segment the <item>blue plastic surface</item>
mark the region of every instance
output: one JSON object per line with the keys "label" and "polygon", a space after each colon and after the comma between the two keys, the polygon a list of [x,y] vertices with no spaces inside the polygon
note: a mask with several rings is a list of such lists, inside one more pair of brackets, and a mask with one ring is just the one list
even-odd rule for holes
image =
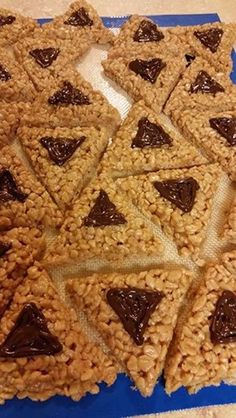
{"label": "blue plastic surface", "polygon": [[[218,387],[211,387],[203,389],[196,395],[188,395],[185,389],[181,388],[170,397],[165,394],[162,378],[156,387],[153,396],[145,399],[137,392],[132,389],[132,384],[128,378],[120,374],[115,384],[110,389],[101,384],[101,391],[99,395],[88,395],[79,402],[74,402],[67,398],[57,396],[43,403],[27,400],[19,400],[15,399],[8,401],[5,405],[0,407],[0,418],[93,418],[119,418],[127,416],[161,412],[202,406],[232,403],[236,401],[236,386],[222,385]],[[161,26],[191,25],[219,21],[218,14],[203,14],[201,15],[173,15],[151,16],[151,18]],[[115,18],[107,17],[103,17],[104,24],[109,27],[120,27],[128,17]],[[234,60],[234,70],[231,76],[232,80],[236,83],[236,56],[235,51],[231,54]],[[38,21],[42,24],[51,19],[41,19]]]}

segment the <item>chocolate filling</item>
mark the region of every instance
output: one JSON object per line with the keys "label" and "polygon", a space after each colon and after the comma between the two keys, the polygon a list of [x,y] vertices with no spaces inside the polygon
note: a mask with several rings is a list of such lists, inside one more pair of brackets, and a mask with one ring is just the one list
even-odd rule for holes
{"label": "chocolate filling", "polygon": [[12,78],[10,73],[0,64],[0,81],[6,82],[7,81]]}
{"label": "chocolate filling", "polygon": [[192,84],[190,88],[190,93],[195,93],[200,92],[208,94],[212,94],[214,95],[219,92],[224,92],[225,90],[222,86],[211,77],[208,73],[204,71],[200,71],[197,76],[196,80]]}
{"label": "chocolate filling", "polygon": [[88,13],[84,7],[81,7],[80,9],[72,13],[70,17],[64,22],[64,24],[74,26],[82,26],[80,27],[88,26],[92,26],[93,24],[93,20],[91,20]]}
{"label": "chocolate filling", "polygon": [[218,118],[213,118],[209,120],[210,126],[215,130],[222,136],[225,138],[230,146],[235,146],[236,144],[236,118],[234,117],[229,117],[231,118],[225,117],[220,117]]}
{"label": "chocolate filling", "polygon": [[62,106],[71,105],[88,105],[91,103],[88,97],[89,96],[84,95],[80,90],[74,87],[73,86],[69,81],[64,81],[63,83],[63,87],[57,91],[51,96],[48,99],[48,103],[52,105],[58,105]]}
{"label": "chocolate filling", "polygon": [[133,37],[134,42],[158,42],[163,39],[164,39],[164,36],[162,32],[158,30],[156,25],[154,23],[147,20],[141,20],[140,24]]}
{"label": "chocolate filling", "polygon": [[195,59],[196,58],[195,55],[189,54],[185,54],[185,58],[187,62],[186,67],[189,67],[191,64]]}
{"label": "chocolate filling", "polygon": [[210,327],[210,335],[212,343],[216,344],[220,343],[225,344],[233,342],[236,342],[236,294],[226,289],[219,298],[217,302]]}
{"label": "chocolate filling", "polygon": [[194,34],[196,38],[200,40],[201,43],[213,53],[215,53],[220,45],[223,34],[223,29],[213,28],[208,30],[202,31],[195,31]]}
{"label": "chocolate filling", "polygon": [[129,65],[129,69],[139,75],[145,80],[148,81],[153,84],[155,83],[160,73],[165,66],[166,68],[166,63],[164,63],[161,59],[157,58],[154,58],[149,60],[135,59],[136,60],[130,62]]}
{"label": "chocolate filling", "polygon": [[10,16],[12,15],[6,16],[0,15],[0,27],[3,26],[12,24],[16,19],[16,17],[14,16]]}
{"label": "chocolate filling", "polygon": [[40,142],[43,147],[47,149],[49,156],[57,165],[62,166],[67,160],[71,158],[71,157],[79,146],[83,143],[86,138],[85,136],[81,136],[80,138],[76,139],[60,137],[56,138],[50,137],[47,136],[40,139]]}
{"label": "chocolate filling", "polygon": [[23,202],[27,199],[28,195],[20,190],[21,189],[17,186],[16,182],[11,173],[8,169],[2,169],[0,172],[0,202],[7,202],[11,200],[18,200],[19,202]]}
{"label": "chocolate filling", "polygon": [[0,241],[0,258],[4,256],[12,247],[12,244],[11,243],[7,243]]}
{"label": "chocolate filling", "polygon": [[164,145],[168,145],[172,144],[172,140],[169,135],[165,132],[161,126],[155,123],[150,122],[145,116],[139,120],[138,125],[138,129],[137,133],[132,142],[131,148],[159,148]]}
{"label": "chocolate filling", "polygon": [[47,48],[41,49],[37,48],[29,52],[29,53],[42,68],[46,68],[50,66],[57,58],[60,52],[60,50],[56,48],[49,47]]}

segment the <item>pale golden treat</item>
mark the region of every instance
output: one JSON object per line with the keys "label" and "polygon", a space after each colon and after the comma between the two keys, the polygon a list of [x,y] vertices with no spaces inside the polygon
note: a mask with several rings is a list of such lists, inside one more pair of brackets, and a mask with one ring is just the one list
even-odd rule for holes
{"label": "pale golden treat", "polygon": [[45,241],[41,231],[35,228],[31,229],[26,227],[24,228],[20,227],[18,228],[14,228],[0,235],[0,316],[1,316],[11,301],[17,287],[23,279],[26,273],[28,267],[32,264],[34,260],[40,258],[45,248]]}
{"label": "pale golden treat", "polygon": [[116,181],[117,187],[126,192],[127,198],[131,199],[134,205],[146,216],[163,229],[163,232],[174,240],[181,255],[186,256],[190,255],[195,259],[197,259],[202,244],[206,236],[206,230],[211,214],[213,199],[222,173],[219,164],[210,164],[197,167],[183,169],[161,170],[155,173],[119,179]]}
{"label": "pale golden treat", "polygon": [[169,120],[162,114],[157,115],[141,101],[133,105],[127,117],[107,150],[101,163],[101,168],[110,174],[115,177],[139,174],[160,169],[170,168],[189,167],[204,164],[209,161],[170,124]]}
{"label": "pale golden treat", "polygon": [[187,68],[182,77],[173,91],[170,96],[165,107],[164,112],[172,119],[175,124],[178,124],[178,122],[184,109],[192,109],[205,112],[211,110],[216,111],[233,110],[236,106],[236,87],[225,74],[224,72],[215,69],[206,61],[199,57],[194,60],[191,65]]}
{"label": "pale golden treat", "polygon": [[13,54],[5,50],[0,50],[0,100],[6,102],[31,102],[35,99],[36,91],[32,83],[27,74],[22,67],[16,60],[13,55]]}
{"label": "pale golden treat", "polygon": [[44,25],[44,29],[47,31],[48,29],[55,30],[58,38],[71,40],[73,42],[78,40],[82,37],[88,37],[92,42],[96,42],[102,44],[112,42],[114,37],[113,33],[104,26],[102,20],[99,16],[96,10],[88,3],[84,0],[79,0],[72,3],[64,14],[54,17],[53,21],[48,23]]}
{"label": "pale golden treat", "polygon": [[233,243],[236,243],[236,198],[234,198],[230,207],[229,213],[227,214],[227,218],[223,228],[223,238]]}
{"label": "pale golden treat", "polygon": [[22,125],[37,127],[47,127],[54,128],[59,126],[70,128],[80,126],[90,126],[99,127],[104,126],[111,132],[120,124],[120,116],[118,112],[99,91],[94,90],[89,82],[85,81],[81,75],[71,67],[64,72],[60,73],[57,79],[41,92],[37,97],[32,106],[25,106],[25,112],[21,118]]}
{"label": "pale golden treat", "polygon": [[72,204],[72,202],[95,173],[96,168],[103,153],[107,145],[109,137],[105,129],[85,128],[57,128],[53,129],[41,128],[31,128],[23,127],[17,131],[17,135],[20,140],[29,159],[38,177],[56,202],[63,210]]}
{"label": "pale golden treat", "polygon": [[163,253],[163,245],[160,240],[126,200],[125,195],[115,185],[113,181],[106,177],[98,177],[86,188],[80,198],[76,200],[71,210],[67,212],[67,216],[65,221],[61,228],[59,236],[55,239],[47,251],[44,260],[45,264],[51,265],[85,261],[87,259],[98,258],[107,262],[117,262],[116,266],[126,258],[137,255],[157,255]]}
{"label": "pale golden treat", "polygon": [[31,36],[34,30],[39,27],[38,23],[32,18],[23,16],[15,12],[6,9],[0,8],[0,47],[4,47],[12,44],[22,39],[26,36]]}
{"label": "pale golden treat", "polygon": [[236,250],[229,253],[225,253],[220,261],[216,264],[210,264],[200,282],[200,285],[195,295],[186,306],[179,317],[173,340],[167,358],[165,366],[166,392],[170,393],[182,386],[187,387],[190,393],[195,392],[205,386],[214,385],[218,385],[223,381],[230,384],[235,384],[236,363],[235,362],[236,352],[235,337],[235,324],[236,284]]}
{"label": "pale golden treat", "polygon": [[9,309],[5,313],[1,321],[0,334],[0,404],[16,396],[20,398],[30,397],[30,399],[43,401],[57,394],[70,397],[74,400],[78,400],[88,392],[93,393],[99,393],[99,388],[96,384],[104,380],[110,386],[116,378],[116,367],[98,346],[88,340],[77,321],[75,312],[64,305],[45,270],[44,271],[38,262],[28,269],[28,275],[17,289]]}
{"label": "pale golden treat", "polygon": [[15,136],[16,131],[19,124],[20,116],[19,108],[19,104],[15,103],[10,103],[0,102],[0,147],[1,147],[7,144],[13,140]]}
{"label": "pale golden treat", "polygon": [[136,53],[131,52],[125,56],[118,56],[113,59],[108,57],[108,59],[102,62],[105,75],[112,79],[130,95],[134,101],[137,101],[143,99],[146,105],[152,108],[155,112],[160,113],[169,95],[177,83],[181,74],[185,67],[185,62],[183,57],[177,57],[164,50],[156,52],[156,53],[148,49],[142,52]]}
{"label": "pale golden treat", "polygon": [[20,226],[44,226],[57,227],[61,225],[63,218],[62,214],[50,197],[48,193],[41,184],[33,176],[30,172],[26,170],[22,162],[8,146],[1,148],[0,161],[0,230],[9,229]]}
{"label": "pale golden treat", "polygon": [[[150,396],[163,369],[168,347],[171,341],[176,322],[179,309],[182,304],[186,292],[194,275],[181,267],[174,270],[159,269],[126,274],[114,273],[103,275],[96,273],[88,277],[79,277],[68,282],[68,289],[79,310],[85,313],[88,320],[101,334],[111,351],[127,372],[143,396]],[[109,295],[112,291],[117,303],[122,306],[119,311],[120,316],[109,302]],[[157,305],[152,310],[147,324],[145,318],[149,311],[149,307],[153,303],[153,299],[157,301]],[[121,318],[125,316],[133,330],[128,333]],[[142,325],[144,333],[141,337],[138,331]],[[157,292],[153,296],[152,292]]]}
{"label": "pale golden treat", "polygon": [[180,116],[177,122],[186,137],[190,139],[195,145],[203,149],[208,157],[213,161],[219,163],[233,181],[236,181],[236,110],[230,111],[225,110],[224,112],[210,111],[201,112],[191,109],[189,110],[185,110]]}

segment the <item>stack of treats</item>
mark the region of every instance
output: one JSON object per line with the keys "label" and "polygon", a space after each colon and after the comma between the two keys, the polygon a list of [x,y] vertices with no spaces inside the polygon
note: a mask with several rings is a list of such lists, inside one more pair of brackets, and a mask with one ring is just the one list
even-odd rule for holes
{"label": "stack of treats", "polygon": [[[0,291],[0,404],[13,397],[45,400],[54,395],[65,395],[77,401],[87,393],[98,394],[100,381],[112,386],[119,371],[126,372],[142,396],[151,396],[160,376],[164,372],[166,392],[171,393],[183,385],[192,393],[208,385],[218,385],[223,381],[236,384],[236,203],[234,183],[236,175],[236,88],[229,78],[232,68],[231,52],[236,39],[236,25],[220,23],[162,29],[148,18],[135,15],[130,17],[116,36],[106,28],[94,8],[83,0],[77,0],[61,15],[41,27],[32,19],[0,8]],[[123,122],[116,108],[77,71],[76,66],[95,43],[110,44],[106,60],[102,62],[104,73],[129,95],[134,102]],[[218,249],[213,255],[205,250],[211,245],[213,224]],[[62,292],[55,277],[58,270],[65,272]],[[81,316],[87,318],[86,330]]]}

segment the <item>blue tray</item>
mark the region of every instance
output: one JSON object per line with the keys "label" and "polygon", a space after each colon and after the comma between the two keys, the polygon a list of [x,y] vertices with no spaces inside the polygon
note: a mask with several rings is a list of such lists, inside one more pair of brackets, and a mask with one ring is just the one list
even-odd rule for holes
{"label": "blue tray", "polygon": [[[4,406],[0,406],[0,418],[27,418],[25,417],[41,418],[119,418],[127,416],[162,412],[188,408],[232,403],[236,401],[236,386],[222,385],[218,387],[211,387],[203,389],[197,394],[190,396],[184,388],[180,389],[171,396],[167,396],[164,390],[163,380],[161,379],[154,391],[152,397],[144,399],[137,391],[131,390],[132,382],[124,375],[119,375],[116,382],[112,387],[108,388],[103,384],[100,386],[101,390],[99,395],[88,395],[77,403],[67,398],[57,396],[43,403],[15,399],[7,402]],[[219,21],[219,16],[216,14],[198,14],[196,15],[171,15],[151,16],[152,19],[161,26],[193,25]],[[120,27],[128,17],[120,17],[116,18],[108,17],[103,17],[104,24],[108,27]],[[231,75],[231,79],[236,83],[236,56],[235,51],[232,54],[234,62],[234,70]],[[51,19],[41,19],[38,21],[42,24]]]}

